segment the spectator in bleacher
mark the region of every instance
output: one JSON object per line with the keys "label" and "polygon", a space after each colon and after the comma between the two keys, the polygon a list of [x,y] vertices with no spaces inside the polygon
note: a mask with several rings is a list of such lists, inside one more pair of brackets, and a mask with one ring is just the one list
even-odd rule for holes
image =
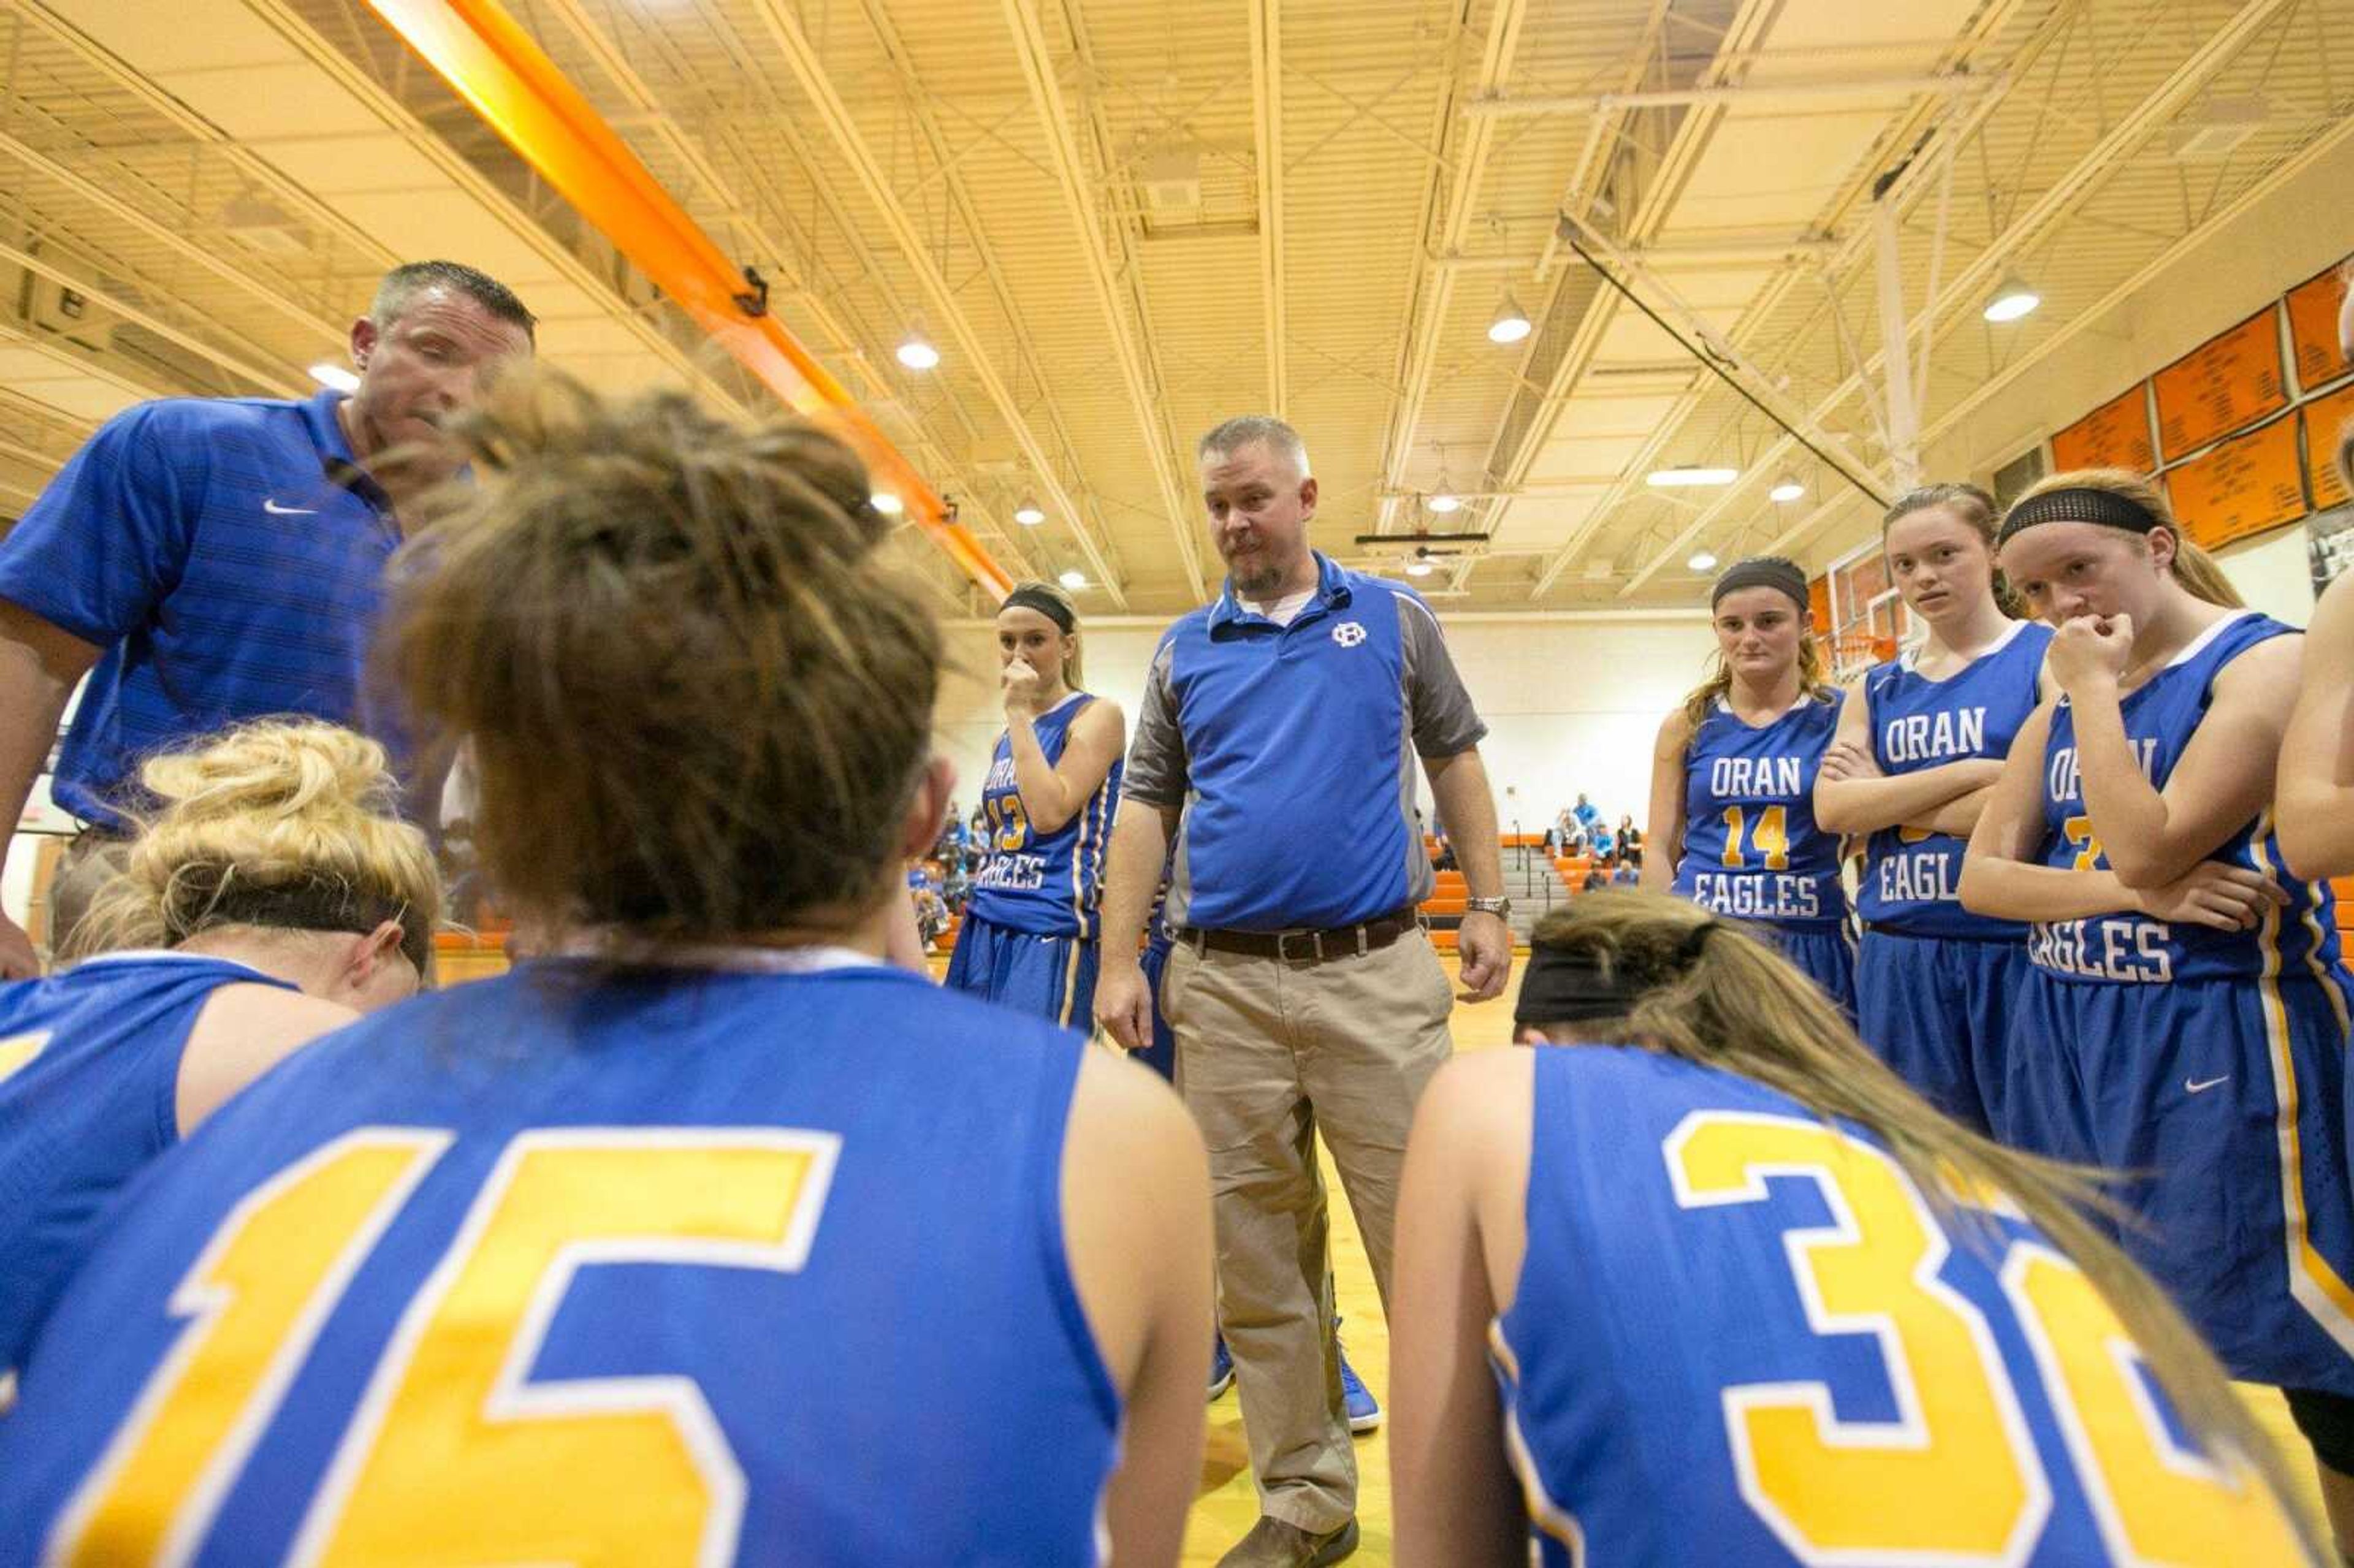
{"label": "spectator in bleacher", "polygon": [[1616,852],[1614,835],[1606,823],[1597,821],[1592,829],[1589,842],[1590,851],[1596,860],[1606,863],[1612,859]]}
{"label": "spectator in bleacher", "polygon": [[1435,871],[1459,871],[1459,863],[1445,827],[1442,823],[1436,832],[1437,850]]}
{"label": "spectator in bleacher", "polygon": [[1584,793],[1580,793],[1572,810],[1576,821],[1590,838],[1601,826],[1601,814],[1597,808],[1594,807]]}
{"label": "spectator in bleacher", "polygon": [[1622,816],[1617,838],[1618,854],[1622,863],[1639,869],[1642,853],[1642,832],[1630,814]]}
{"label": "spectator in bleacher", "polygon": [[1614,869],[1610,877],[1610,885],[1615,885],[1634,886],[1639,884],[1639,874],[1636,864],[1630,861],[1622,859]]}
{"label": "spectator in bleacher", "polygon": [[936,853],[947,869],[952,872],[962,869],[968,858],[971,839],[971,835],[963,814],[955,802],[950,803]]}
{"label": "spectator in bleacher", "polygon": [[1590,892],[1608,885],[1611,875],[1597,863],[1590,863],[1582,882],[1582,891]]}

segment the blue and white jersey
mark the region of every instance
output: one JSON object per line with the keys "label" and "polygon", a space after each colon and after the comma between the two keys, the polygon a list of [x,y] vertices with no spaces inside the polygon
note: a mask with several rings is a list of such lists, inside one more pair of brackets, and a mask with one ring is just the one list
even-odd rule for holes
{"label": "blue and white jersey", "polygon": [[143,758],[244,719],[297,714],[371,730],[398,751],[387,715],[363,713],[362,671],[381,602],[381,571],[402,537],[387,495],[357,465],[335,414],[342,394],[328,391],[307,400],[180,398],[141,404],[110,419],[66,465],[0,543],[0,596],[102,650],[62,746],[53,790],[58,804],[85,821],[110,824]]}
{"label": "blue and white jersey", "polygon": [[[2015,622],[2001,641],[1951,676],[1935,681],[1919,673],[1911,652],[1869,670],[1863,686],[1875,763],[1891,777],[1964,760],[2007,758],[2013,739],[2038,703],[2038,679],[2052,636],[2052,628],[2036,622]],[[1957,894],[1967,838],[1893,827],[1871,834],[1858,898],[1859,913],[1872,927],[1914,937],[2019,940],[2025,935],[2024,924],[1972,914],[1959,905]]]}
{"label": "blue and white jersey", "polygon": [[1993,1563],[2063,1568],[2164,1561],[2264,1568],[2304,1562],[2282,1510],[2243,1465],[2221,1465],[2190,1443],[2124,1330],[2087,1277],[2007,1204],[1930,1199],[1874,1137],[1740,1076],[1638,1049],[1572,1044],[1536,1050],[1525,1252],[1516,1292],[1490,1336],[1513,1459],[1530,1505],[1537,1560],[1552,1568],[1798,1568],[1798,1564]]}
{"label": "blue and white jersey", "polygon": [[1836,730],[1842,694],[1806,696],[1765,726],[1746,725],[1720,698],[1687,746],[1684,841],[1673,891],[1719,914],[1773,926],[1840,925],[1848,913],[1839,862],[1840,838],[1816,825],[1811,792]]}
{"label": "blue and white jersey", "polygon": [[1475,747],[1486,732],[1459,679],[1432,610],[1405,585],[1348,570],[1318,553],[1319,581],[1308,603],[1286,624],[1256,612],[1227,586],[1217,601],[1179,620],[1163,638],[1150,671],[1125,774],[1125,794],[1151,807],[1183,809],[1167,911],[1172,926],[1259,932],[1347,927],[1418,904],[1431,894],[1435,875],[1414,821],[1416,758],[1450,758]]}
{"label": "blue and white jersey", "polygon": [[218,989],[234,984],[287,984],[228,959],[165,952],[125,952],[94,958],[52,977],[0,986],[0,1372],[20,1363],[34,1330],[99,1236],[103,1208],[144,1166],[180,1140],[176,1103],[182,1055],[197,1015]]}
{"label": "blue and white jersey", "polygon": [[[1074,936],[1091,940],[1097,934],[1101,876],[1123,764],[1116,757],[1105,779],[1069,821],[1051,833],[1040,834],[1027,815],[1019,789],[1009,734],[1000,734],[981,804],[986,825],[981,845],[986,857],[973,874],[969,913],[998,926],[1034,935]],[[1042,752],[1050,766],[1060,763],[1074,721],[1097,698],[1075,691],[1033,722]]]}
{"label": "blue and white jersey", "polygon": [[[2268,809],[2204,858],[2264,873],[2289,895],[2287,906],[2267,910],[2256,929],[2228,931],[2126,914],[2031,926],[2028,957],[2038,968],[2066,979],[2109,983],[2150,983],[2318,973],[2338,964],[2339,953],[2332,897],[2327,884],[2298,881],[2283,868]],[[2233,659],[2255,645],[2296,630],[2263,614],[2245,609],[2215,623],[2120,703],[2125,730],[2147,779],[2162,791],[2207,712],[2215,678]],[[2081,870],[2109,868],[2085,805],[2071,705],[2063,696],[2057,706],[2046,747],[2041,783],[2046,834],[2037,858],[2050,867]]]}
{"label": "blue and white jersey", "polygon": [[770,972],[598,969],[549,959],[377,1012],[294,1055],[151,1169],[33,1345],[16,1412],[0,1425],[0,1562],[176,1560],[205,1568],[287,1561],[643,1564],[1095,1563],[1121,1409],[1071,1282],[1060,1217],[1061,1150],[1084,1044],[1071,1034],[867,961],[743,953]]}

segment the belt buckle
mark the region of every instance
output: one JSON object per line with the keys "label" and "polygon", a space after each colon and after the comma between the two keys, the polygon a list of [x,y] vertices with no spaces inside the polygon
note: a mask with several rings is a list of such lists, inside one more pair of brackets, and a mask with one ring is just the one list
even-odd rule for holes
{"label": "belt buckle", "polygon": [[[1279,961],[1322,961],[1322,931],[1315,930],[1283,931],[1276,934],[1277,955]],[[1305,939],[1308,947],[1303,953],[1294,955],[1289,945],[1296,939]]]}

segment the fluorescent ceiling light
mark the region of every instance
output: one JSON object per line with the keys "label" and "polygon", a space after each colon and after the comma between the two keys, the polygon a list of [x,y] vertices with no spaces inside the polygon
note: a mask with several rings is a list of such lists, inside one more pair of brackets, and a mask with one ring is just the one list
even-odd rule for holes
{"label": "fluorescent ceiling light", "polygon": [[1075,568],[1066,570],[1060,574],[1058,580],[1063,587],[1071,590],[1079,590],[1087,588],[1087,580],[1084,573]]}
{"label": "fluorescent ceiling light", "polygon": [[1510,344],[1525,339],[1532,330],[1532,324],[1525,313],[1508,292],[1504,297],[1486,333],[1490,341],[1499,344]]}
{"label": "fluorescent ceiling light", "polygon": [[1785,503],[1801,499],[1806,493],[1803,485],[1793,478],[1785,477],[1772,487],[1768,493],[1771,501],[1779,503]]}
{"label": "fluorescent ceiling light", "polygon": [[1646,482],[1651,486],[1660,488],[1723,486],[1733,483],[1740,475],[1735,468],[1684,466],[1651,471]]}
{"label": "fluorescent ceiling light", "polygon": [[1408,575],[1419,577],[1427,577],[1435,571],[1435,566],[1427,560],[1417,560],[1409,564],[1405,568]]}
{"label": "fluorescent ceiling light", "polygon": [[1031,526],[1038,525],[1044,522],[1045,514],[1034,497],[1024,496],[1014,510],[1014,518],[1021,524]]}
{"label": "fluorescent ceiling light", "polygon": [[2041,295],[2015,275],[2007,276],[1998,286],[1982,313],[1985,320],[1994,323],[2006,323],[2020,319],[2039,307],[2041,302]]}
{"label": "fluorescent ceiling light", "polygon": [[871,503],[877,511],[888,515],[898,515],[904,511],[904,504],[900,497],[894,493],[885,492],[875,492],[871,498]]}
{"label": "fluorescent ceiling light", "polygon": [[1695,572],[1704,572],[1713,569],[1717,564],[1717,557],[1712,553],[1704,549],[1695,553],[1688,561],[1689,567]]}
{"label": "fluorescent ceiling light", "polygon": [[348,367],[327,362],[322,362],[310,366],[308,374],[321,385],[346,394],[355,391],[359,384],[359,377]]}
{"label": "fluorescent ceiling light", "polygon": [[914,370],[927,371],[936,367],[941,359],[938,349],[918,332],[912,332],[896,349],[896,356],[903,366]]}
{"label": "fluorescent ceiling light", "polygon": [[1430,496],[1427,503],[1428,508],[1432,513],[1444,514],[1457,511],[1461,503],[1459,499],[1450,493],[1441,492]]}

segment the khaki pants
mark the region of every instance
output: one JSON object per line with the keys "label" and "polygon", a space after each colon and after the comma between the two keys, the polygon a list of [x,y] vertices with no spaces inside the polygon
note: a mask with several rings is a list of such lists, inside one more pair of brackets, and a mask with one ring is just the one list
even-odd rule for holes
{"label": "khaki pants", "polygon": [[1355,1512],[1356,1466],[1342,1403],[1328,1255],[1328,1207],[1314,1146],[1320,1130],[1331,1150],[1359,1225],[1385,1309],[1389,1299],[1397,1185],[1410,1122],[1422,1088],[1450,1054],[1451,988],[1427,938],[1416,930],[1376,952],[1314,964],[1175,947],[1161,984],[1162,1010],[1177,1038],[1180,1087],[1208,1146],[1215,1224],[1219,1320],[1234,1361],[1246,1437],[1264,1514],[1316,1532],[1332,1530]]}

